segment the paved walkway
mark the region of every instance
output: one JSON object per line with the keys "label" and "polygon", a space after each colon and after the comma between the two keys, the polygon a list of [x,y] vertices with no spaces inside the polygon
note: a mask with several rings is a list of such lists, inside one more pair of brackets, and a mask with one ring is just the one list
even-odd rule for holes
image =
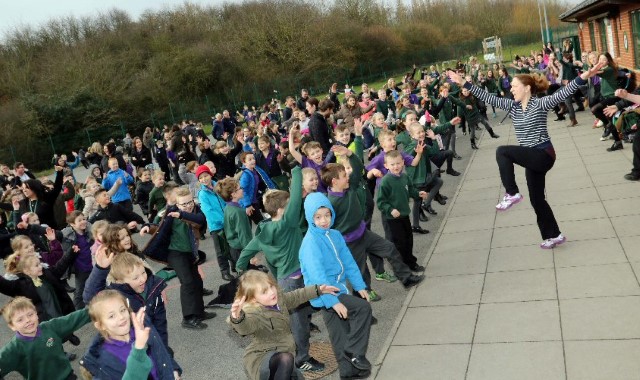
{"label": "paved walkway", "polygon": [[[640,379],[640,283],[640,238],[637,233],[640,222],[640,183],[626,181],[622,176],[630,171],[632,154],[630,143],[624,150],[610,153],[605,150],[612,143],[599,141],[601,131],[590,128],[593,118],[588,112],[579,112],[579,127],[567,128],[565,122],[553,122],[553,112],[549,116],[550,133],[558,156],[555,166],[547,176],[547,196],[568,242],[552,251],[541,250],[538,246],[541,240],[534,213],[527,199],[506,212],[497,212],[494,207],[503,193],[495,158],[495,148],[500,144],[518,144],[508,121],[496,130],[502,137],[494,141],[485,133],[478,150],[472,158],[437,235],[426,256],[427,280],[409,294],[378,360],[376,379],[621,379]],[[516,173],[521,192],[528,199],[523,169],[518,167]]]}

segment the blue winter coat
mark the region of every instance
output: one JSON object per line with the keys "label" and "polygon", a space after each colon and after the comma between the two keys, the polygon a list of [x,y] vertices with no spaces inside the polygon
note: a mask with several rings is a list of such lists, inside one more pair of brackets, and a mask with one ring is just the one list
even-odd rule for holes
{"label": "blue winter coat", "polygon": [[148,277],[145,286],[146,301],[127,284],[113,283],[106,285],[107,277],[111,268],[101,268],[96,264],[85,284],[83,295],[83,300],[87,305],[96,294],[105,289],[111,289],[116,290],[128,299],[130,308],[136,313],[141,307],[146,306],[145,313],[158,332],[164,345],[168,348],[168,332],[165,303],[162,298],[162,292],[167,286],[166,282],[162,279],[154,275],[149,269],[145,269]]}
{"label": "blue winter coat", "polygon": [[[93,380],[121,380],[126,369],[126,364],[112,354],[102,349],[105,338],[98,334],[91,343],[80,363],[85,368],[93,375]],[[169,353],[154,326],[150,324],[148,318],[145,317],[145,326],[149,326],[151,330],[147,344],[148,348],[147,353],[151,359],[155,366],[159,380],[174,380],[173,370],[177,370],[181,374],[182,369]],[[133,350],[134,341],[130,342]]]}
{"label": "blue winter coat", "polygon": [[111,189],[115,183],[118,178],[122,178],[123,183],[117,190],[115,194],[111,198],[112,202],[116,203],[132,199],[127,185],[133,185],[134,183],[133,177],[130,175],[125,175],[126,171],[119,169],[117,170],[110,170],[107,175],[102,181],[102,185],[107,191]]}
{"label": "blue winter coat", "polygon": [[[251,171],[243,166],[242,169],[242,173],[239,182],[240,186],[244,191],[243,198],[240,199],[239,203],[242,207],[246,208],[252,205],[252,199],[255,191],[255,187],[259,185],[255,182],[253,174]],[[277,187],[271,179],[261,168],[256,166],[255,169],[263,182],[264,182],[268,189],[277,189]]]}
{"label": "blue winter coat", "polygon": [[335,212],[328,198],[320,192],[307,195],[304,204],[305,216],[309,226],[306,234],[303,239],[299,254],[300,263],[305,285],[324,284],[335,286],[340,289],[338,295],[324,294],[310,301],[313,306],[329,308],[340,302],[337,296],[340,294],[349,294],[346,282],[349,281],[355,291],[364,290],[366,286],[358,267],[341,233],[333,229],[323,229],[315,226],[313,217],[317,210],[322,207],[328,208],[332,213],[331,226],[335,223]]}
{"label": "blue winter coat", "polygon": [[[210,188],[202,184],[198,197],[201,209],[205,216],[208,224],[209,231],[219,231],[223,229],[224,225],[224,209],[226,206],[226,202],[214,191]],[[212,185],[215,185],[215,181],[212,181]]]}

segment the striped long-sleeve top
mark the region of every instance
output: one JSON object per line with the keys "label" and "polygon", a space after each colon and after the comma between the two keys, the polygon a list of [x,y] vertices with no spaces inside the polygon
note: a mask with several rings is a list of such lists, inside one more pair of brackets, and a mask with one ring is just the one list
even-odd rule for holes
{"label": "striped long-sleeve top", "polygon": [[547,115],[549,110],[562,102],[576,91],[580,85],[587,84],[581,77],[577,77],[566,86],[557,91],[551,95],[539,98],[532,96],[528,102],[526,110],[522,109],[521,103],[511,99],[497,97],[488,93],[484,90],[468,82],[463,86],[467,89],[470,90],[472,94],[486,103],[502,109],[508,112],[513,122],[516,136],[520,146],[529,147],[547,148],[550,144],[550,139],[547,127]]}

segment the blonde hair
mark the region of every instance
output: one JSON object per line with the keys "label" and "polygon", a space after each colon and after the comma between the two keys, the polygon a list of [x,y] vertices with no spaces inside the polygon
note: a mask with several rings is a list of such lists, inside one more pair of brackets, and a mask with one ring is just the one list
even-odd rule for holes
{"label": "blonde hair", "polygon": [[175,190],[175,197],[184,197],[193,195],[191,193],[191,192],[188,187],[184,186],[180,187]]}
{"label": "blonde hair", "polygon": [[304,178],[313,175],[314,177],[318,177],[318,174],[315,169],[308,167],[301,169],[302,177]]}
{"label": "blonde hair", "polygon": [[22,296],[18,296],[11,300],[0,309],[0,311],[7,324],[11,325],[11,321],[16,312],[29,309],[34,311],[38,311],[37,310],[32,301],[27,298]]}
{"label": "blonde hair", "polygon": [[232,194],[240,188],[239,181],[234,178],[226,178],[217,182],[213,190],[218,193],[222,198],[224,200],[229,202],[232,198]]}
{"label": "blonde hair", "polygon": [[25,235],[18,235],[11,240],[11,248],[14,253],[19,253],[23,249],[26,244],[33,244],[32,240],[27,236]]}
{"label": "blonde hair", "polygon": [[123,252],[123,253],[116,255],[111,263],[110,272],[111,277],[116,281],[122,281],[125,276],[132,272],[135,267],[140,266],[145,267],[144,262],[141,258],[135,255],[128,252]]}
{"label": "blonde hair", "polygon": [[4,260],[5,271],[15,275],[19,274],[24,273],[24,269],[30,267],[30,263],[35,260],[39,261],[39,258],[34,254],[27,254],[18,252],[11,255]]}
{"label": "blonde hair", "polygon": [[[92,322],[96,324],[101,325],[101,318],[100,311],[98,305],[103,302],[112,299],[120,299],[127,308],[131,312],[127,299],[119,292],[115,290],[108,289],[101,291],[96,295],[92,298],[88,306],[88,313],[90,317]],[[106,339],[110,338],[106,329],[101,329],[96,326],[101,335]]]}
{"label": "blonde hair", "polygon": [[395,139],[395,132],[391,130],[382,130],[378,135],[378,141],[381,141],[386,138],[390,137]]}
{"label": "blonde hair", "polygon": [[98,236],[103,235],[104,232],[109,225],[109,222],[105,220],[99,220],[101,221],[96,221],[93,225],[92,223],[91,232],[94,239],[98,239]]}
{"label": "blonde hair", "polygon": [[165,178],[165,174],[163,171],[159,170],[154,170],[152,175],[152,179],[155,180],[162,178]]}
{"label": "blonde hair", "polygon": [[242,297],[246,297],[246,303],[256,305],[256,295],[264,293],[269,288],[273,286],[279,289],[276,280],[271,276],[261,271],[255,270],[249,270],[240,277],[237,291],[234,299],[241,299]]}

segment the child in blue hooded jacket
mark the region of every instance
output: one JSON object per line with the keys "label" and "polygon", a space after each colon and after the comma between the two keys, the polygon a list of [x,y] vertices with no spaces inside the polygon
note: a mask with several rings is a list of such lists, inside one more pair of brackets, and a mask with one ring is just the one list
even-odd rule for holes
{"label": "child in blue hooded jacket", "polygon": [[[340,231],[331,229],[335,220],[335,212],[328,198],[320,193],[311,193],[306,197],[304,205],[306,217],[309,227],[301,246],[299,255],[301,268],[305,285],[318,284],[325,284],[337,287],[339,291],[336,295],[324,294],[310,301],[313,306],[324,310],[323,317],[329,333],[335,356],[338,362],[340,376],[344,378],[365,378],[370,372],[371,365],[366,358],[372,315],[365,284],[359,269]],[[350,294],[346,284],[347,280],[362,297],[361,299]]]}

